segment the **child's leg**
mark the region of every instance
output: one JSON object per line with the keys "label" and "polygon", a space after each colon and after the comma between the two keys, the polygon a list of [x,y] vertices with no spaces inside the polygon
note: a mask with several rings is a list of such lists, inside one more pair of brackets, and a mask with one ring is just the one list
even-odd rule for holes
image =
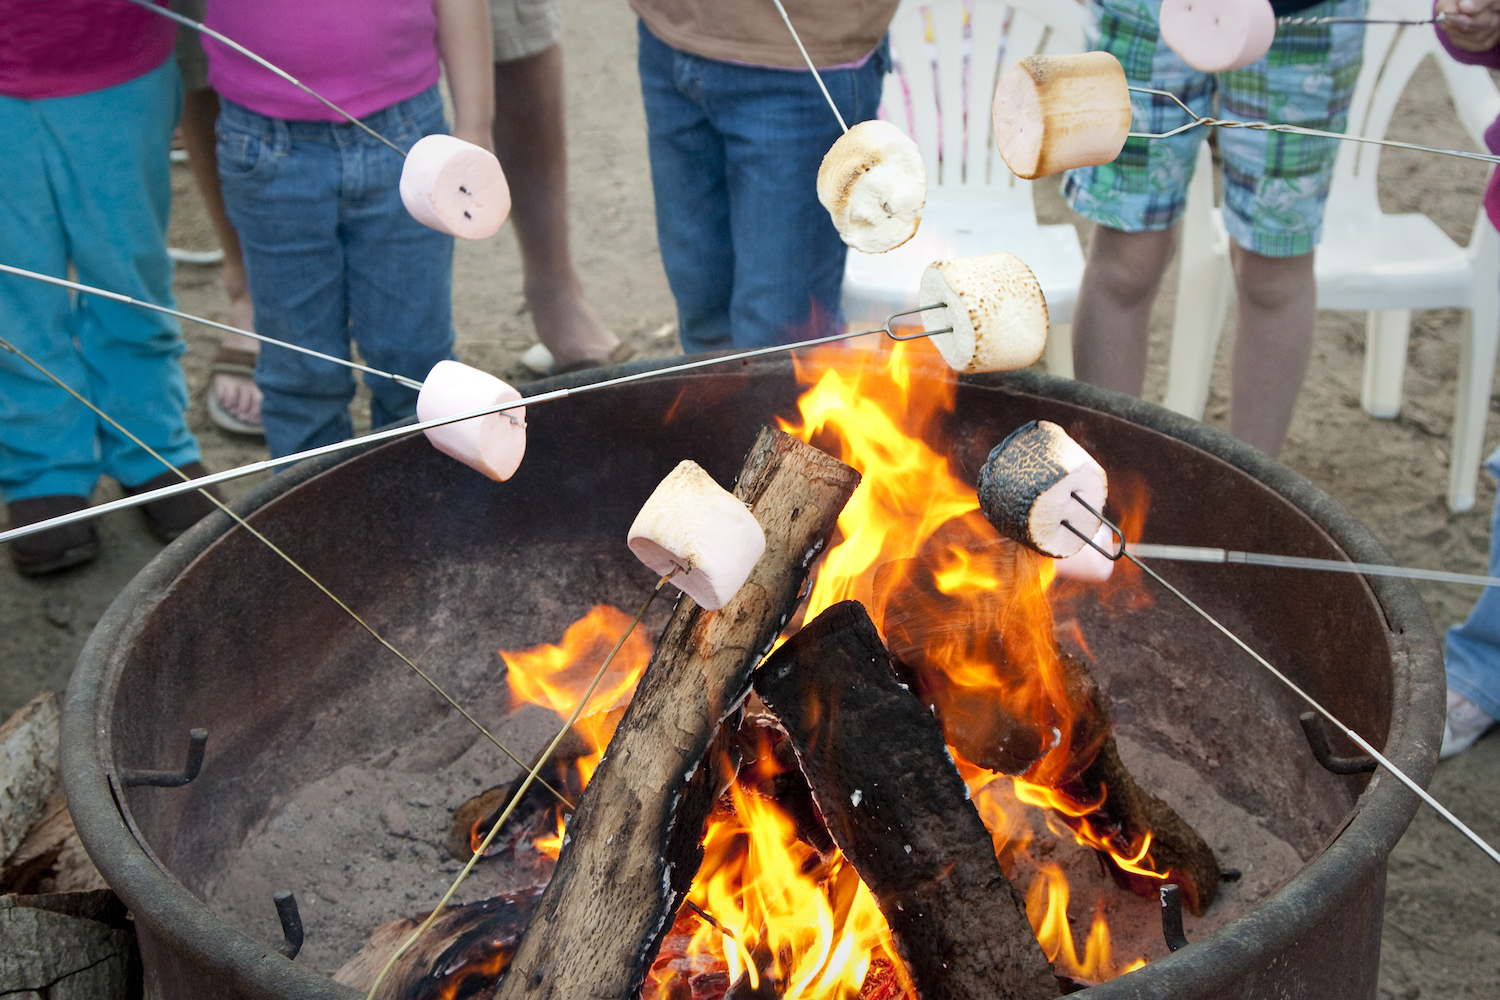
{"label": "child's leg", "polygon": [[[171,196],[168,151],[182,95],[175,63],[169,60],[156,70],[123,84],[88,94],[36,102],[49,134],[45,154],[72,261],[82,282],[160,304],[174,305],[173,270],[165,240]],[[86,386],[74,385],[103,410],[176,466],[199,460],[198,446],[186,424],[187,386],[178,358],[186,349],[176,319],[86,295],[79,297],[73,327],[88,374]],[[103,470],[130,488],[168,471],[154,457],[101,421],[98,425]]]}
{"label": "child's leg", "polygon": [[1279,453],[1304,379],[1311,353],[1316,314],[1316,290],[1312,253],[1289,257],[1268,257],[1244,249],[1236,242],[1231,243],[1231,255],[1238,291],[1236,329],[1232,358],[1231,434],[1273,456]]}
{"label": "child's leg", "polygon": [[[222,99],[216,155],[228,217],[239,234],[258,332],[335,356],[348,358],[349,342],[345,257],[339,231],[339,197],[344,172],[341,155],[330,124],[273,120]],[[255,379],[263,394],[261,417],[270,454],[280,456],[346,439],[353,434],[348,408],[355,386],[349,369],[267,344],[262,348]]]}
{"label": "child's leg", "polygon": [[[451,289],[453,238],[419,223],[404,209],[398,189],[403,162],[392,150],[363,133],[342,144],[346,179],[340,204],[340,226],[345,248],[350,330],[364,360],[371,366],[422,381],[438,361],[452,357]],[[374,129],[405,149],[427,134],[446,132],[440,93],[435,87],[363,119]],[[371,422],[376,427],[413,415],[418,392],[383,377],[366,375],[364,381],[371,391]]]}
{"label": "child's leg", "polygon": [[[1473,702],[1492,718],[1500,718],[1500,588],[1487,588],[1482,592],[1465,623],[1448,628],[1446,635],[1446,663],[1448,687]],[[1498,499],[1492,516],[1489,564],[1489,575],[1500,575],[1500,499]],[[1500,449],[1488,456],[1485,464],[1490,473],[1500,480]]]}
{"label": "child's leg", "polygon": [[1175,252],[1176,228],[1127,232],[1099,224],[1093,229],[1073,322],[1075,373],[1077,380],[1138,396],[1142,392],[1146,370],[1150,315],[1162,277]]}

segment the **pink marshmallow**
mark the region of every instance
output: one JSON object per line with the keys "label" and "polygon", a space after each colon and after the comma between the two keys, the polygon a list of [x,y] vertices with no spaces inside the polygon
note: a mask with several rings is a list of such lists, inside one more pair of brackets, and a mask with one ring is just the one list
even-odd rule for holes
{"label": "pink marshmallow", "polygon": [[1163,0],[1159,18],[1161,39],[1190,66],[1204,73],[1219,73],[1249,65],[1267,54],[1276,32],[1276,18],[1269,0]]}
{"label": "pink marshmallow", "polygon": [[[1077,552],[1065,558],[1055,560],[1054,567],[1058,578],[1102,583],[1111,577],[1115,563],[1087,544]],[[1094,544],[1109,552],[1116,551],[1117,542],[1111,529],[1106,525],[1102,525],[1092,539]]]}
{"label": "pink marshmallow", "polygon": [[[526,440],[524,406],[429,429],[425,433],[435,448],[497,481],[504,481],[515,473],[524,455]],[[417,416],[420,421],[438,419],[522,399],[516,389],[494,376],[455,361],[445,360],[434,366],[424,383],[417,402]]]}
{"label": "pink marshmallow", "polygon": [[399,186],[402,201],[412,216],[426,226],[459,238],[474,240],[486,238],[498,231],[508,215],[511,205],[509,188],[497,158],[485,149],[449,135],[429,135],[418,141],[407,154]]}

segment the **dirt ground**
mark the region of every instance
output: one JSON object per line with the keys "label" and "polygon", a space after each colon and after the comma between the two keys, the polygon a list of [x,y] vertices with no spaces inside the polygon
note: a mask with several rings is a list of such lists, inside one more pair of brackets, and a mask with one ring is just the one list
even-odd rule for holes
{"label": "dirt ground", "polygon": [[[1494,483],[1482,475],[1475,509],[1455,516],[1444,506],[1454,379],[1467,316],[1455,310],[1415,313],[1402,416],[1392,421],[1374,421],[1358,408],[1363,354],[1363,314],[1322,312],[1311,368],[1282,459],[1354,511],[1405,565],[1478,573],[1485,568]],[[648,357],[676,352],[673,306],[656,248],[642,109],[634,66],[635,34],[626,5],[610,0],[570,0],[566,33],[572,216],[576,262],[594,306],[609,325]],[[1380,993],[1383,998],[1500,997],[1500,870],[1431,812],[1422,811],[1391,859]],[[119,590],[160,549],[133,510],[102,518],[103,555],[92,567],[34,582],[0,568],[0,719],[42,689],[62,690],[88,633]],[[519,255],[509,226],[492,240],[458,247],[455,280],[455,317],[461,358],[511,381],[527,378],[517,359],[534,338],[522,298]],[[1384,210],[1425,212],[1460,244],[1468,241],[1486,174],[1483,164],[1388,150],[1381,157],[1381,194]],[[1439,769],[1432,790],[1485,837],[1500,841],[1500,737],[1493,737]],[[1441,76],[1430,62],[1421,69],[1395,114],[1392,137],[1431,145],[1473,148],[1453,114]],[[211,468],[223,469],[265,456],[258,443],[225,435],[208,424],[202,399],[214,340],[205,328],[189,326],[185,366],[195,395],[190,417]],[[185,165],[174,168],[173,245],[203,250],[214,243]],[[223,321],[228,314],[215,267],[182,266],[176,283],[183,310]],[[1161,400],[1175,281],[1170,277],[1155,312],[1152,363],[1146,396]],[[1476,593],[1458,585],[1418,584],[1439,629],[1463,619]],[[1227,352],[1232,330],[1225,337],[1206,420],[1227,426]],[[1084,223],[1065,208],[1049,182],[1036,186],[1042,221]],[[1500,420],[1491,412],[1486,447],[1500,443]],[[114,483],[105,483],[97,499],[119,495]],[[227,489],[237,496],[254,481],[239,481]]]}

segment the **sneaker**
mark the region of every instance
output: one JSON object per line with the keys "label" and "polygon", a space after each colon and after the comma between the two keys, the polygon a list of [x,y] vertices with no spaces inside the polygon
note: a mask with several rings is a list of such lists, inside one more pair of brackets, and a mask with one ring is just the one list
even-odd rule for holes
{"label": "sneaker", "polygon": [[[11,560],[22,575],[34,577],[54,573],[91,562],[98,554],[98,536],[92,520],[58,527],[13,540],[9,545]],[[86,496],[54,495],[10,502],[7,507],[11,527],[20,527],[88,508],[90,504]]]}
{"label": "sneaker", "polygon": [[[198,491],[182,493],[145,504],[141,509],[150,531],[161,541],[170,542],[185,532],[205,516],[218,508]],[[124,487],[126,495],[134,496],[181,482],[181,478],[174,472],[168,471],[134,487]],[[200,460],[181,465],[182,472],[195,479],[208,475],[208,471]],[[217,486],[209,486],[208,492],[222,501],[223,496]]]}
{"label": "sneaker", "polygon": [[1447,717],[1440,754],[1440,760],[1449,758],[1469,748],[1486,732],[1496,724],[1496,720],[1467,698],[1449,688],[1447,694]]}

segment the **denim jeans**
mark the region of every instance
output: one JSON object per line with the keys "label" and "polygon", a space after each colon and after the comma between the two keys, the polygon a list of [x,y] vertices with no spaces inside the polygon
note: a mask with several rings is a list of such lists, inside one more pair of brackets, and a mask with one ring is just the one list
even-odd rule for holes
{"label": "denim jeans", "polygon": [[[733,64],[692,55],[667,46],[639,24],[639,67],[645,107],[660,253],[677,306],[681,344],[687,352],[768,346],[821,336],[842,328],[840,301],[846,249],[816,195],[816,175],[824,155],[842,133],[811,73]],[[885,42],[862,67],[822,73],[828,89],[848,124],[873,118],[879,105],[883,78],[890,64]]]}
{"label": "denim jeans", "polygon": [[[1470,700],[1492,717],[1500,718],[1500,588],[1485,588],[1464,624],[1448,628],[1446,636],[1446,665],[1448,686]],[[1498,497],[1492,519],[1488,576],[1500,576],[1500,497]],[[1486,470],[1500,480],[1500,448],[1486,458]]]}
{"label": "denim jeans", "polygon": [[[173,267],[164,242],[172,193],[167,152],[180,107],[181,87],[175,63],[169,59],[158,68],[117,86],[74,96],[28,100],[0,96],[0,134],[6,141],[0,157],[0,262],[66,278],[71,263],[79,281],[156,304],[174,306]],[[0,333],[177,466],[199,459],[198,445],[186,426],[187,386],[178,359],[185,349],[178,322],[171,317],[11,276],[0,276]],[[165,471],[158,461],[19,358],[0,351],[0,493],[7,502],[53,495],[90,496],[102,472],[133,488]]]}
{"label": "denim jeans", "polygon": [[[222,101],[217,130],[218,165],[228,214],[242,243],[257,332],[347,359],[354,341],[365,364],[421,381],[437,362],[450,357],[454,336],[451,320],[452,237],[422,226],[405,210],[397,190],[404,159],[350,123],[291,121],[266,117],[229,101]],[[352,372],[346,368],[267,344],[261,351],[255,378],[264,395],[262,417],[269,451],[277,457],[342,440],[353,435],[348,405],[356,391]],[[437,86],[362,119],[367,125],[404,149],[426,134],[447,132]],[[367,375],[373,427],[414,414],[417,392],[386,378]]]}

